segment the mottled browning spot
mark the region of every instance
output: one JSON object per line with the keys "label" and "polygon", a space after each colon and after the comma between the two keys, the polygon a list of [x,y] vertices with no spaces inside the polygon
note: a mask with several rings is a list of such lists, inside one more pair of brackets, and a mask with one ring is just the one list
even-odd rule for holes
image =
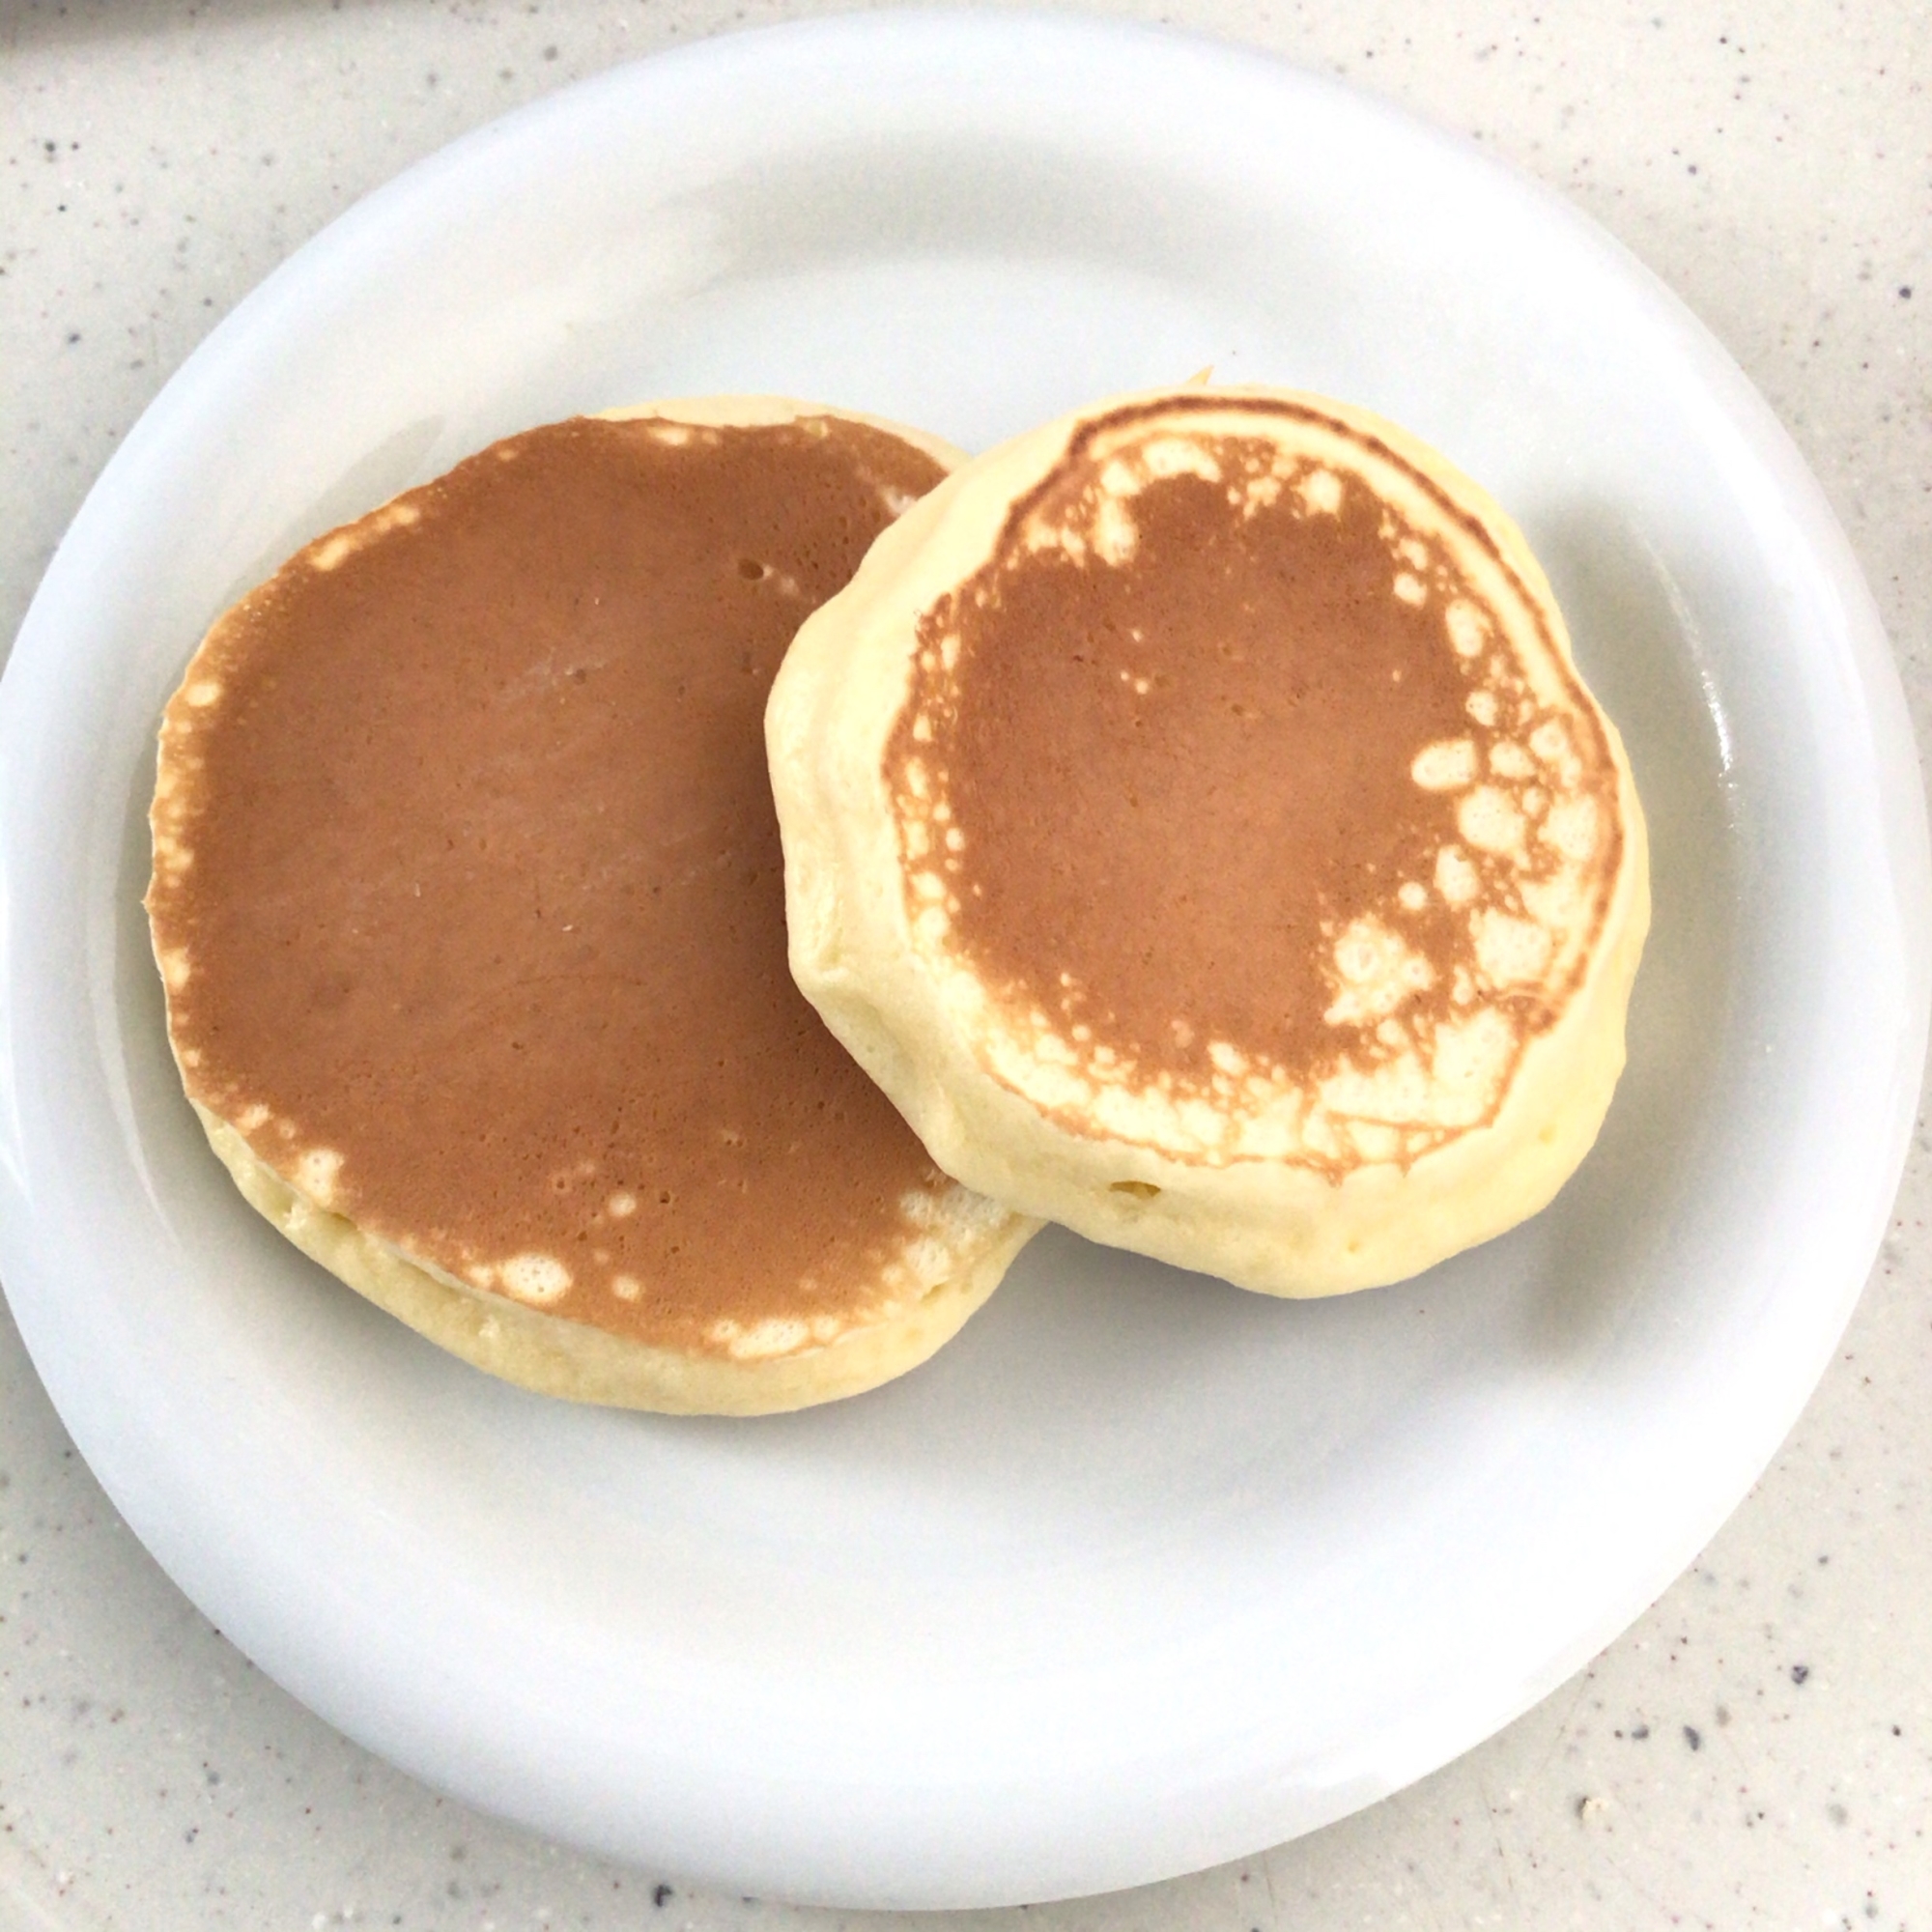
{"label": "mottled browning spot", "polygon": [[1191,432],[1190,415],[1218,407],[1212,398],[1126,409],[1085,426],[1066,458],[1014,507],[988,561],[923,616],[911,690],[887,747],[914,942],[969,1019],[982,1064],[1065,1125],[1197,1159],[1287,1158],[1333,1174],[1367,1161],[1406,1161],[1492,1117],[1524,1043],[1562,1010],[1600,927],[1620,855],[1614,769],[1600,721],[1490,534],[1386,447],[1291,405],[1238,405],[1323,424],[1337,451],[1317,461],[1264,433]]}

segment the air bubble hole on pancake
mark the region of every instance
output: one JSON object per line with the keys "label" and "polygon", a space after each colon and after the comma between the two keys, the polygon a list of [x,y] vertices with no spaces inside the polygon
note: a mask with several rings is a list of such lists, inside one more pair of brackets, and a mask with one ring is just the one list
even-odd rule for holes
{"label": "air bubble hole on pancake", "polygon": [[1094,1235],[1279,1293],[1313,1293],[1397,1278],[1534,1211],[1588,1151],[1621,1065],[1623,1014],[1648,914],[1642,819],[1620,743],[1577,675],[1556,604],[1515,526],[1438,455],[1360,411],[1285,392],[1188,389],[1100,404],[980,458],[881,539],[851,586],[806,624],[774,693],[767,726],[791,880],[792,957],[799,982],[948,1167],[970,1184]]}
{"label": "air bubble hole on pancake", "polygon": [[646,1407],[749,1412],[796,1406],[870,1386],[926,1357],[984,1300],[1033,1224],[953,1184],[799,998],[786,971],[780,843],[761,742],[763,696],[797,623],[847,580],[871,537],[943,475],[955,454],[910,430],[802,405],[756,398],[709,401],[548,426],[509,440],[309,547],[213,626],[163,722],[149,906],[176,1053],[191,1100],[245,1195],[306,1251],[436,1341],[498,1375],[559,1394]]}

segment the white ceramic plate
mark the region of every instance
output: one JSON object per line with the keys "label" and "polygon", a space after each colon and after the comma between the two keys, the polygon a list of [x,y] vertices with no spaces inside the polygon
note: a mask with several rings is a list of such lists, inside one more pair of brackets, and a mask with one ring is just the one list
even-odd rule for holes
{"label": "white ceramic plate", "polygon": [[[549,1832],[733,1888],[861,1905],[989,1903],[1119,1887],[1233,1857],[1334,1818],[1440,1764],[1549,1690],[1662,1588],[1746,1492],[1821,1373],[1882,1236],[1918,1089],[1927,999],[1926,839],[1914,754],[1886,641],[1826,504],[1767,411],[1684,309],[1591,225],[1467,146],[1327,82],[1209,43],[1071,20],[897,13],[731,38],[603,76],[483,129],[365,202],[275,273],[190,359],[106,470],[52,566],[0,689],[0,1262],[21,1328],[69,1429],[130,1523],[194,1601],[267,1670],[349,1734],[445,1789]],[[1600,1148],[1552,1210],[1412,1285],[1323,1305],[1281,1305],[1047,1235],[952,1350],[879,1395],[790,1419],[736,1424],[572,1411],[491,1383],[434,1351],[312,1269],[246,1210],[208,1152],[174,1081],[140,906],[156,710],[209,618],[300,541],[508,431],[575,411],[708,389],[781,390],[886,412],[977,446],[1109,389],[1180,379],[1205,365],[1363,402],[1440,444],[1520,518],[1567,606],[1585,669],[1627,735],[1653,825],[1658,917],[1632,1018],[1632,1062]]]}

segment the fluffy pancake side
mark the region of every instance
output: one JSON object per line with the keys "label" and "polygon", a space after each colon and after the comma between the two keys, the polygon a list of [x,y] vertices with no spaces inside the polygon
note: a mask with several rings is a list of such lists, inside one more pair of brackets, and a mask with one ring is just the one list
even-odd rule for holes
{"label": "fluffy pancake side", "polygon": [[178,1065],[212,1142],[250,1202],[326,1267],[443,1347],[510,1381],[583,1400],[668,1410],[751,1413],[800,1406],[872,1386],[926,1358],[980,1305],[1035,1225],[948,1179],[798,996],[786,971],[781,860],[759,729],[764,692],[799,619],[843,583],[872,536],[942,475],[956,454],[916,431],[781,399],[724,397],[579,420],[515,436],[312,545],[214,624],[163,719],[149,910]]}
{"label": "fluffy pancake side", "polygon": [[1556,602],[1519,531],[1488,496],[1412,437],[1357,410],[1287,391],[1192,389],[1113,399],[1009,443],[959,471],[878,542],[851,584],[803,628],[773,694],[766,725],[785,851],[793,972],[810,999],[904,1111],[939,1162],[973,1187],[1101,1238],[1276,1293],[1321,1293],[1399,1279],[1522,1219],[1547,1202],[1592,1145],[1623,1064],[1623,1019],[1649,913],[1643,820],[1621,742],[1577,677]]}

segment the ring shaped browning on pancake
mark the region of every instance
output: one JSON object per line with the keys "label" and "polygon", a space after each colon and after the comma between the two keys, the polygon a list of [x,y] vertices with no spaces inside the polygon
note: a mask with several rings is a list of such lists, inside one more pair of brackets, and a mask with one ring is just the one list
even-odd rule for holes
{"label": "ring shaped browning on pancake", "polygon": [[[1286,451],[1275,436],[1188,432],[1211,398],[1124,407],[1081,427],[1059,466],[1012,507],[991,558],[922,618],[912,686],[886,750],[915,942],[938,972],[960,971],[983,993],[983,1062],[1070,1131],[1143,1144],[1183,1160],[1289,1159],[1332,1173],[1379,1158],[1406,1161],[1493,1118],[1522,1047],[1562,1010],[1601,930],[1623,842],[1606,734],[1540,611],[1488,531],[1378,438],[1356,436],[1349,464]],[[1319,436],[1327,425],[1308,407],[1283,401],[1265,409]],[[1042,794],[1065,801],[1048,822]]]}
{"label": "ring shaped browning on pancake", "polygon": [[925,1358],[985,1298],[1033,1225],[950,1181],[797,994],[786,971],[781,857],[759,726],[766,690],[798,621],[844,582],[875,534],[944,473],[952,453],[911,431],[775,400],[724,399],[554,425],[512,438],[308,548],[210,632],[164,718],[149,907],[175,1050],[192,1101],[245,1195],[305,1251],[444,1347],[514,1381],[583,1399],[647,1407],[748,1412],[795,1406],[867,1387]]}
{"label": "ring shaped browning on pancake", "polygon": [[[1588,1150],[1621,1065],[1623,1013],[1647,915],[1641,817],[1619,743],[1574,670],[1559,612],[1520,534],[1476,488],[1401,431],[1335,404],[1278,392],[1186,391],[1101,405],[970,466],[880,544],[854,585],[807,628],[768,720],[791,873],[794,971],[833,1024],[888,1086],[949,1171],[1086,1232],[1279,1292],[1309,1293],[1396,1278],[1534,1211]],[[839,793],[870,746],[877,778]],[[843,809],[867,826],[827,833],[826,814]]]}

